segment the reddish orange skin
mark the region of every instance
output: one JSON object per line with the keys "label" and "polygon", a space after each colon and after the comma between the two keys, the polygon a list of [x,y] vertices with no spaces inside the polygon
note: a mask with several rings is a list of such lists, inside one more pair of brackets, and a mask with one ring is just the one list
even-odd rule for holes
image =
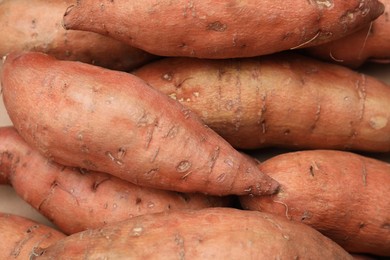
{"label": "reddish orange skin", "polygon": [[92,230],[72,235],[41,251],[41,255],[32,259],[157,259],[312,259],[354,259],[335,243],[308,226],[298,223],[291,222],[277,216],[273,216],[265,213],[227,208],[211,208],[194,211],[173,211],[162,214],[151,214],[145,215],[99,229]]}
{"label": "reddish orange skin", "polygon": [[71,234],[88,229],[97,228],[107,224],[145,214],[178,209],[199,209],[207,207],[229,206],[231,199],[225,198],[206,196],[202,194],[183,194],[175,192],[140,187],[107,174],[96,172],[89,172],[85,170],[63,166],[51,161],[44,157],[37,151],[29,147],[13,127],[1,127],[0,132],[0,152],[1,158],[0,171],[6,176],[18,195],[49,219],[64,233]]}
{"label": "reddish orange skin", "polygon": [[362,27],[383,13],[383,5],[376,0],[322,1],[289,1],[281,0],[262,2],[253,0],[237,1],[193,1],[181,0],[107,1],[83,0],[68,8],[64,16],[64,28],[91,31],[112,37],[153,54],[164,56],[186,56],[202,58],[222,58],[249,57],[262,55],[299,47],[315,45],[337,39]]}
{"label": "reddish orange skin", "polygon": [[92,32],[72,31],[65,30],[62,26],[62,18],[68,6],[75,2],[71,0],[5,0],[0,2],[0,40],[0,57],[12,52],[23,51],[34,51],[47,53],[61,60],[75,60],[93,64],[100,66],[118,70],[131,70],[153,59],[154,55],[149,54],[143,51],[124,44],[118,41]]}
{"label": "reddish orange skin", "polygon": [[355,33],[329,43],[309,48],[305,51],[312,56],[337,63],[354,68],[357,68],[367,61],[381,63],[390,63],[390,0],[380,0],[385,6],[385,12],[369,25]]}
{"label": "reddish orange skin", "polygon": [[273,194],[278,187],[277,183],[259,171],[254,161],[245,157],[212,130],[205,126],[191,111],[162,93],[152,88],[139,78],[127,73],[109,70],[83,63],[56,60],[46,55],[37,53],[7,55],[1,74],[4,103],[13,124],[24,139],[31,145],[53,160],[65,165],[74,166],[108,173],[142,186],[185,192],[198,192],[221,196],[235,194]]}
{"label": "reddish orange skin", "polygon": [[375,255],[390,256],[390,195],[390,164],[380,161],[348,152],[323,150],[305,151],[283,154],[272,158],[259,165],[260,169],[280,182],[281,187],[278,193],[272,196],[256,197],[241,197],[241,203],[245,209],[257,210],[282,216],[288,219],[306,224],[316,229],[339,244],[349,252],[362,253],[369,253]]}
{"label": "reddish orange skin", "polygon": [[387,106],[390,102],[390,86],[370,76],[358,73],[347,68],[290,53],[282,53],[250,59],[230,60],[206,60],[186,58],[167,58],[145,65],[132,73],[144,80],[150,85],[180,102],[193,111],[211,128],[227,140],[235,147],[243,149],[253,149],[273,146],[297,149],[333,149],[390,152],[390,110]]}
{"label": "reddish orange skin", "polygon": [[57,241],[66,237],[63,233],[52,228],[23,217],[15,215],[3,213],[0,213],[0,259],[18,259],[23,260],[30,259],[30,256],[34,255],[39,247],[47,247]]}

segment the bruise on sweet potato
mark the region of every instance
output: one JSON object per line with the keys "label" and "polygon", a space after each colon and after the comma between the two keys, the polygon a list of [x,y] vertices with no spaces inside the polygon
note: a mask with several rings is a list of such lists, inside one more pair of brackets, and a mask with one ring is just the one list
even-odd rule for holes
{"label": "bruise on sweet potato", "polygon": [[254,1],[250,0],[240,1],[194,1],[180,0],[176,1],[164,0],[156,1],[152,0],[136,1],[108,1],[82,0],[69,7],[64,16],[64,27],[68,29],[92,31],[115,38],[128,44],[155,54],[163,56],[186,56],[202,58],[225,58],[250,57],[273,53],[293,48],[306,47],[337,39],[356,30],[369,23],[383,13],[383,6],[379,1],[373,0],[323,1],[309,0],[300,1],[292,0]]}
{"label": "bruise on sweet potato", "polygon": [[390,101],[390,87],[375,78],[356,72],[344,67],[319,61],[292,53],[281,53],[256,58],[225,60],[206,60],[186,58],[167,58],[145,65],[132,73],[143,79],[150,85],[178,101],[198,115],[203,122],[223,137],[236,148],[251,149],[274,146],[297,149],[310,148],[356,150],[381,152],[390,151],[390,110],[388,105]]}
{"label": "bruise on sweet potato", "polygon": [[305,53],[312,55],[312,56],[337,63],[354,68],[357,68],[367,61],[379,63],[390,63],[390,0],[381,0],[385,7],[384,13],[371,23],[364,28],[352,34],[334,41],[321,45],[304,49]]}
{"label": "bruise on sweet potato", "polygon": [[65,165],[74,166],[108,173],[138,185],[188,193],[199,192],[217,196],[240,194],[273,194],[279,185],[270,178],[259,171],[255,162],[245,157],[221,137],[202,123],[189,109],[149,86],[142,80],[128,73],[114,71],[78,62],[60,61],[41,53],[11,54],[6,58],[1,71],[1,79],[4,103],[11,120],[19,133],[28,143],[53,160]]}
{"label": "bruise on sweet potato", "polygon": [[198,209],[207,207],[230,206],[232,200],[228,198],[213,197],[200,194],[186,194],[140,187],[104,173],[92,172],[82,169],[67,167],[50,161],[28,145],[19,135],[13,127],[0,127],[0,153],[1,159],[0,170],[15,190],[18,195],[50,220],[62,231],[67,234],[75,233],[83,230],[100,227],[107,224],[144,214],[179,209]]}
{"label": "bruise on sweet potato", "polygon": [[286,153],[279,155],[265,161],[259,165],[260,169],[274,178],[282,185],[276,195],[260,197],[252,197],[246,196],[240,198],[243,208],[262,211],[282,216],[288,219],[306,224],[318,230],[339,244],[349,252],[362,253],[369,253],[375,255],[390,256],[390,195],[390,164],[374,159],[349,152],[325,150],[315,150]]}
{"label": "bruise on sweet potato", "polygon": [[0,57],[12,52],[21,51],[34,51],[47,53],[63,60],[76,60],[118,70],[130,70],[152,60],[154,56],[136,48],[131,47],[111,38],[100,35],[92,32],[72,31],[65,30],[62,26],[62,18],[66,8],[76,1],[68,0],[5,0],[0,2],[0,45]]}
{"label": "bruise on sweet potato", "polygon": [[66,237],[65,235],[55,229],[24,217],[5,213],[0,213],[0,259],[16,259],[25,260],[34,255],[38,247],[46,247],[59,240]]}
{"label": "bruise on sweet potato", "polygon": [[280,217],[253,211],[246,211],[229,208],[209,208],[211,209],[173,211],[165,213],[150,214],[141,216],[99,229],[91,230],[72,235],[45,249],[37,250],[41,253],[32,259],[78,259],[82,257],[88,259],[225,259],[353,259],[350,255],[335,243],[308,226],[288,221]]}

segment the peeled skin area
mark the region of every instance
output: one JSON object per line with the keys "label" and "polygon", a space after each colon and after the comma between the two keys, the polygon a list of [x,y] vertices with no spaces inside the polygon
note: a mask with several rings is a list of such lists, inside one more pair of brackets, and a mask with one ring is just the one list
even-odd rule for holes
{"label": "peeled skin area", "polygon": [[52,246],[41,250],[40,254],[32,259],[78,259],[82,257],[88,259],[229,259],[353,259],[349,254],[332,241],[308,226],[288,221],[282,218],[264,213],[252,211],[245,211],[229,208],[211,208],[194,211],[173,211],[169,213],[145,215],[102,228],[88,231],[72,235]]}
{"label": "peeled skin area", "polygon": [[62,25],[62,18],[68,6],[75,2],[70,0],[5,0],[0,2],[0,45],[0,57],[12,52],[29,51],[43,52],[52,55],[61,60],[73,60],[85,62],[112,69],[128,71],[146,63],[154,58],[154,56],[136,48],[129,46],[111,38],[92,32],[65,30]]}
{"label": "peeled skin area", "polygon": [[384,162],[348,152],[324,150],[314,150],[289,153],[276,156],[262,163],[259,168],[281,183],[280,191],[273,196],[255,197],[244,196],[240,198],[243,208],[276,214],[290,220],[306,224],[316,229],[336,242],[349,252],[360,253],[369,253],[375,255],[390,256],[390,199],[390,164]]}
{"label": "peeled skin area", "polygon": [[228,197],[214,197],[201,194],[187,194],[169,191],[153,189],[138,186],[105,173],[88,171],[84,169],[63,166],[49,160],[27,144],[20,136],[13,127],[0,127],[0,171],[19,196],[51,221],[64,233],[71,234],[89,229],[102,227],[107,224],[145,214],[180,209],[199,209],[207,207],[230,206],[233,200]]}
{"label": "peeled skin area", "polygon": [[253,0],[237,1],[218,1],[156,0],[134,1],[130,0],[110,1],[80,0],[74,5],[69,7],[63,18],[65,28],[70,29],[91,31],[112,37],[153,54],[164,56],[182,56],[217,59],[259,56],[293,48],[307,47],[337,39],[354,31],[369,23],[383,13],[383,5],[376,0],[320,1],[295,0],[257,1]]}
{"label": "peeled skin area", "polygon": [[331,42],[321,45],[305,49],[306,53],[314,57],[337,63],[354,68],[358,68],[367,61],[377,63],[390,63],[390,0],[380,0],[385,5],[385,9],[384,13],[371,23],[358,31],[352,34]]}
{"label": "peeled skin area", "polygon": [[25,53],[8,55],[2,67],[1,76],[4,103],[13,125],[28,144],[37,149],[47,157],[62,164],[108,173],[141,186],[190,193],[197,192],[220,196],[239,194],[273,194],[278,187],[277,183],[259,171],[255,162],[247,158],[235,149],[221,137],[202,123],[191,111],[162,93],[152,88],[139,78],[127,73],[109,70],[79,62],[61,61],[40,53]]}
{"label": "peeled skin area", "polygon": [[342,66],[323,62],[290,52],[286,52],[256,58],[223,60],[212,60],[188,58],[166,58],[143,66],[132,73],[163,93],[180,102],[199,116],[203,122],[219,134],[236,148],[245,149],[254,149],[268,147],[279,147],[297,149],[324,149],[355,150],[377,152],[390,152],[390,86],[368,75],[362,74]]}
{"label": "peeled skin area", "polygon": [[29,259],[30,256],[34,255],[38,247],[42,247],[45,248],[57,241],[66,237],[65,235],[55,229],[36,222],[27,218],[11,214],[4,213],[0,213],[0,259],[18,259],[22,260]]}

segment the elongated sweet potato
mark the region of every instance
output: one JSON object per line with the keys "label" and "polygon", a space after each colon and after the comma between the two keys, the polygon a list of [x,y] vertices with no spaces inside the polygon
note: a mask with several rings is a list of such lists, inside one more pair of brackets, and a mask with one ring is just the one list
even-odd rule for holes
{"label": "elongated sweet potato", "polygon": [[199,192],[214,195],[247,194],[273,194],[278,186],[276,182],[259,171],[255,163],[237,151],[216,133],[204,125],[191,111],[162,93],[149,86],[142,80],[128,73],[109,70],[83,63],[57,60],[47,55],[36,53],[8,55],[1,70],[1,80],[5,106],[12,122],[23,138],[31,145],[53,160],[65,165],[74,166],[108,173],[142,186],[185,192]]}
{"label": "elongated sweet potato", "polygon": [[374,78],[334,64],[329,64],[292,53],[285,53],[260,57],[255,59],[225,60],[205,60],[186,58],[167,58],[145,65],[133,73],[144,80],[153,87],[177,100],[200,116],[204,122],[236,147],[247,149],[275,146],[299,149],[306,148],[349,149],[381,152],[390,151],[390,110],[387,106],[390,102],[390,87]]}
{"label": "elongated sweet potato", "polygon": [[196,211],[173,211],[167,214],[151,214],[138,217],[99,229],[87,231],[72,235],[41,251],[40,255],[32,259],[78,259],[82,257],[86,259],[353,259],[350,255],[332,241],[306,225],[287,221],[282,218],[264,213],[226,208],[213,208]]}
{"label": "elongated sweet potato", "polygon": [[175,192],[151,189],[137,186],[104,173],[90,172],[81,169],[66,167],[49,161],[38,152],[29,147],[13,127],[1,127],[0,132],[0,152],[1,158],[0,171],[6,176],[18,195],[49,219],[66,234],[72,234],[83,230],[100,227],[106,224],[145,214],[177,209],[198,209],[208,207],[229,206],[231,201],[229,198],[223,198],[207,196],[200,194],[183,194]]}
{"label": "elongated sweet potato", "polygon": [[18,259],[23,260],[30,259],[29,257],[35,254],[35,250],[39,247],[46,247],[59,240],[65,238],[65,235],[53,228],[44,225],[23,217],[11,214],[4,213],[0,213],[0,259]]}
{"label": "elongated sweet potato", "polygon": [[390,0],[380,0],[385,6],[385,12],[378,18],[369,25],[355,33],[334,41],[321,45],[305,49],[305,51],[309,54],[316,57],[335,62],[354,68],[361,66],[366,61],[388,63],[390,62]]}
{"label": "elongated sweet potato", "polygon": [[288,219],[304,223],[313,227],[341,245],[349,252],[366,253],[377,255],[390,256],[390,195],[390,164],[348,152],[324,150],[306,151],[282,154],[267,160],[260,165],[261,170],[273,177],[282,184],[278,193],[272,196],[256,197],[241,197],[241,203],[245,209],[258,210],[283,216]]}
{"label": "elongated sweet potato", "polygon": [[19,51],[35,51],[48,53],[60,59],[69,60],[76,60],[114,69],[121,70],[129,70],[145,63],[153,58],[153,55],[147,53],[141,50],[131,47],[113,39],[92,32],[70,31],[66,31],[62,26],[62,18],[66,8],[76,1],[68,0],[5,0],[0,2],[0,45],[0,57],[12,52]]}
{"label": "elongated sweet potato", "polygon": [[74,6],[70,6],[64,16],[64,27],[68,29],[84,30],[91,31],[110,36],[151,53],[164,56],[187,56],[203,58],[226,58],[258,56],[298,47],[314,45],[337,39],[362,27],[383,13],[383,5],[375,0],[322,1],[312,0],[291,1],[277,0],[271,2],[249,0],[241,1],[204,1],[170,0],[156,1],[152,0],[136,1],[129,0],[112,1],[80,0]]}

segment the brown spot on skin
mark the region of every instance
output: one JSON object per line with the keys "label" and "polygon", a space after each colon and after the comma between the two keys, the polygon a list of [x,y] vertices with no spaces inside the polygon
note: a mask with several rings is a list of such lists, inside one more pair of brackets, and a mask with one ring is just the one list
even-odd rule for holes
{"label": "brown spot on skin", "polygon": [[227,29],[227,25],[220,22],[220,21],[216,21],[207,25],[207,30],[210,30],[219,32],[223,32]]}

